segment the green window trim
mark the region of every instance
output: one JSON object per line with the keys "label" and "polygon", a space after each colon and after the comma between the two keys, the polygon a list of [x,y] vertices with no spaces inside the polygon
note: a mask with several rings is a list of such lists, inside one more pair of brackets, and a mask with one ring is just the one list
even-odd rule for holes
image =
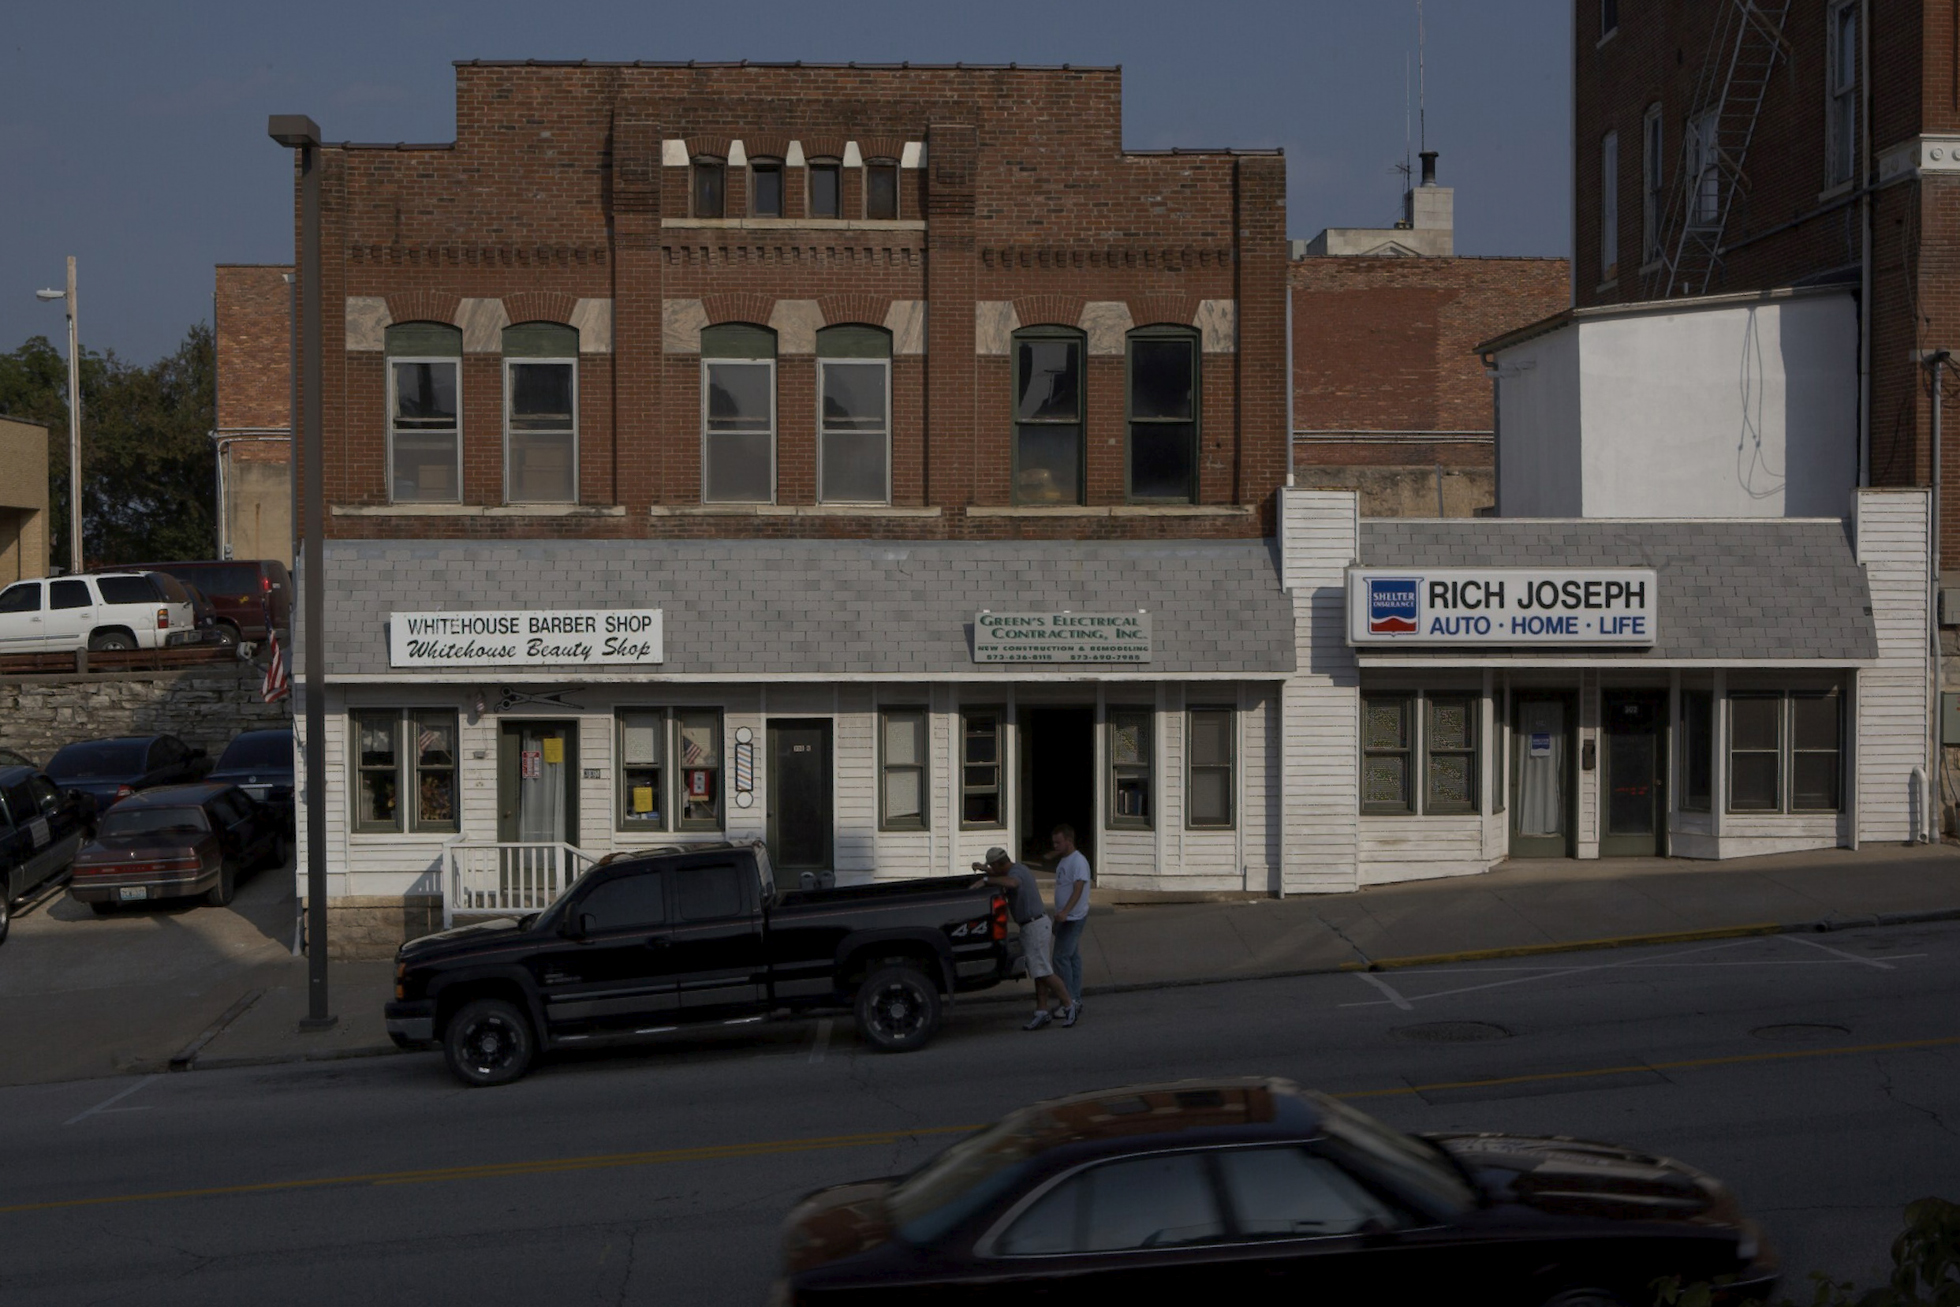
{"label": "green window trim", "polygon": [[[676,795],[675,804],[677,831],[719,831],[724,828],[723,783],[724,776],[723,715],[721,709],[676,708],[674,715]],[[697,792],[697,772],[709,791],[704,797]]]}
{"label": "green window trim", "polygon": [[[1197,503],[1201,482],[1203,353],[1200,333],[1194,328],[1171,325],[1153,325],[1134,329],[1126,336],[1124,472],[1125,498],[1130,503]],[[1137,357],[1140,346],[1147,348],[1173,342],[1183,343],[1188,349],[1190,376],[1187,415],[1138,414],[1136,407],[1137,383]],[[1138,437],[1151,435],[1155,429],[1167,430],[1186,425],[1190,430],[1185,452],[1189,462],[1189,487],[1184,494],[1161,495],[1138,493],[1135,474]]]}
{"label": "green window trim", "polygon": [[880,708],[878,715],[879,822],[881,831],[922,831],[930,828],[930,773],[931,735],[929,710],[922,706],[893,705]]}
{"label": "green window trim", "polygon": [[1715,743],[1714,720],[1714,698],[1711,689],[1684,689],[1680,692],[1681,740],[1681,782],[1679,786],[1678,809],[1683,812],[1710,813],[1713,807],[1713,774]]}
{"label": "green window trim", "polygon": [[815,355],[821,359],[890,359],[892,355],[892,334],[882,327],[859,324],[840,324],[821,328],[816,332]]}
{"label": "green window trim", "polygon": [[1843,811],[1843,785],[1845,697],[1840,686],[1824,688],[1731,691],[1728,695],[1728,773],[1726,812],[1739,815],[1831,814]]}
{"label": "green window trim", "polygon": [[442,358],[460,358],[463,352],[463,337],[461,329],[452,325],[432,322],[415,321],[391,324],[384,331],[384,352],[387,357]]}
{"label": "green window trim", "polygon": [[1484,697],[1479,690],[1388,689],[1360,694],[1360,812],[1367,815],[1459,817],[1476,815],[1482,812],[1483,768],[1485,745],[1483,725]]}
{"label": "green window trim", "polygon": [[[456,833],[460,828],[458,713],[447,709],[384,708],[354,710],[348,714],[349,758],[354,774],[353,801],[349,825],[355,834],[410,833]],[[375,806],[370,800],[386,797],[387,816],[374,816]],[[387,753],[368,750],[368,743],[387,742]]]}
{"label": "green window trim", "polygon": [[777,357],[777,335],[771,328],[750,323],[730,322],[703,327],[700,334],[700,356],[706,358],[772,360]]}
{"label": "green window trim", "polygon": [[[670,756],[674,743],[669,709],[648,707],[622,707],[615,710],[615,802],[615,829],[623,833],[667,831],[671,824],[671,775]],[[639,799],[644,799],[647,806],[641,809]]]}
{"label": "green window trim", "polygon": [[1416,811],[1414,778],[1416,745],[1414,723],[1417,694],[1407,691],[1364,693],[1360,697],[1362,759],[1360,801],[1362,814],[1414,815]]}
{"label": "green window trim", "polygon": [[[1009,420],[1013,431],[1010,449],[1010,479],[1013,503],[1017,505],[1077,505],[1086,504],[1086,408],[1086,333],[1074,328],[1042,324],[1017,330],[1011,340],[1009,381]],[[1046,373],[1072,379],[1073,413],[1043,403],[1030,410],[1029,397],[1037,351],[1059,345],[1069,348],[1061,373]],[[1051,445],[1072,440],[1073,458],[1030,459],[1024,445]],[[1059,483],[1054,473],[1066,463],[1072,486]],[[1045,484],[1054,488],[1052,493],[1037,493],[1041,474],[1046,473]],[[1056,384],[1050,383],[1051,399]]]}
{"label": "green window trim", "polygon": [[504,329],[501,338],[502,353],[508,358],[569,359],[576,360],[579,354],[579,333],[575,328],[555,322],[536,321],[515,324]]}
{"label": "green window trim", "polygon": [[1154,710],[1143,707],[1110,706],[1106,711],[1106,771],[1108,792],[1106,826],[1111,829],[1153,829],[1154,817]]}
{"label": "green window trim", "polygon": [[1476,692],[1426,694],[1423,739],[1424,815],[1469,815],[1479,811],[1479,764],[1482,752],[1479,725],[1481,698]]}

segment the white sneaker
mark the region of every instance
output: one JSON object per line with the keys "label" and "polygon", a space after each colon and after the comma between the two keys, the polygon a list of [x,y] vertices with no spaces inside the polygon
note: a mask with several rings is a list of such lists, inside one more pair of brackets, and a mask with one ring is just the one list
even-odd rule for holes
{"label": "white sneaker", "polygon": [[1024,1025],[1023,1029],[1029,1031],[1037,1030],[1051,1023],[1054,1018],[1052,1013],[1046,1008],[1035,1011],[1029,1021]]}
{"label": "white sneaker", "polygon": [[1065,1009],[1060,1018],[1060,1024],[1065,1027],[1072,1027],[1076,1024],[1081,1012],[1082,1006],[1080,1002],[1075,1002]]}

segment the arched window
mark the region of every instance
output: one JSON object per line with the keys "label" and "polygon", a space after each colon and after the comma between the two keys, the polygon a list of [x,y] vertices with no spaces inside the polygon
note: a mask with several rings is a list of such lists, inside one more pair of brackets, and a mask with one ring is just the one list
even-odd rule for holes
{"label": "arched window", "polygon": [[577,503],[578,486],[577,366],[579,341],[576,329],[558,323],[532,322],[510,326],[503,331],[505,398],[505,501]]}
{"label": "arched window", "polygon": [[773,158],[751,159],[750,168],[750,211],[752,216],[776,218],[782,217],[784,212],[783,196],[784,168],[782,160]]}
{"label": "arched window", "polygon": [[720,218],[724,216],[725,194],[725,165],[723,160],[709,156],[698,156],[692,162],[691,173],[692,215],[697,218]]}
{"label": "arched window", "polygon": [[463,333],[452,325],[428,322],[391,324],[386,330],[389,483],[392,502],[458,502],[460,498],[460,369]]}
{"label": "arched window", "polygon": [[1152,326],[1131,331],[1128,340],[1128,430],[1126,466],[1127,496],[1133,502],[1195,502],[1198,487],[1199,409],[1199,339],[1196,331],[1183,327]]}
{"label": "arched window", "polygon": [[1037,326],[1017,332],[1014,338],[1014,434],[1012,471],[1015,503],[1031,505],[1071,505],[1084,503],[1084,333],[1070,328]]}
{"label": "arched window", "polygon": [[896,220],[899,216],[898,177],[898,165],[896,161],[884,159],[867,162],[865,169],[865,217],[870,220]]}
{"label": "arched window", "polygon": [[820,329],[816,337],[819,395],[819,501],[827,503],[890,503],[890,333],[881,328],[859,325],[839,325]]}
{"label": "arched window", "polygon": [[771,329],[750,324],[730,323],[704,328],[701,333],[701,400],[703,443],[703,501],[767,503],[774,499],[775,383],[776,336]]}

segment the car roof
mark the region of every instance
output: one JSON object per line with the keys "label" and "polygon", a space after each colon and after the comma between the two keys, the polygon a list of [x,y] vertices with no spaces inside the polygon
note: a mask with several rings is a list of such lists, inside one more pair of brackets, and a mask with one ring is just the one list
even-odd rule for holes
{"label": "car roof", "polygon": [[1038,1102],[1020,1111],[1020,1125],[1046,1149],[1075,1144],[1126,1142],[1134,1146],[1160,1145],[1166,1136],[1198,1131],[1265,1137],[1309,1138],[1319,1133],[1322,1110],[1314,1098],[1291,1081],[1267,1077],[1197,1079],[1117,1087]]}
{"label": "car roof", "polygon": [[39,774],[37,768],[16,764],[14,765],[0,766],[0,787],[11,786],[28,777]]}
{"label": "car roof", "polygon": [[227,746],[242,740],[268,736],[285,736],[290,737],[294,734],[292,728],[266,728],[242,732],[235,736],[227,742]]}
{"label": "car roof", "polygon": [[146,744],[165,738],[164,734],[138,736],[112,737],[91,740],[75,741],[63,746],[63,750],[85,746],[100,746]]}
{"label": "car roof", "polygon": [[216,795],[235,787],[227,783],[199,782],[140,791],[119,801],[116,807],[149,807],[199,805]]}

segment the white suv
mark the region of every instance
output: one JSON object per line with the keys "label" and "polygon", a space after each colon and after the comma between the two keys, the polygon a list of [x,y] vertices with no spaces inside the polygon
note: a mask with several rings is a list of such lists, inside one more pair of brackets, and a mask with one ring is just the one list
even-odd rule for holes
{"label": "white suv", "polygon": [[60,577],[21,581],[0,592],[0,654],[88,649],[92,651],[151,649],[195,642],[199,637],[187,595],[174,598],[153,573],[125,572]]}

